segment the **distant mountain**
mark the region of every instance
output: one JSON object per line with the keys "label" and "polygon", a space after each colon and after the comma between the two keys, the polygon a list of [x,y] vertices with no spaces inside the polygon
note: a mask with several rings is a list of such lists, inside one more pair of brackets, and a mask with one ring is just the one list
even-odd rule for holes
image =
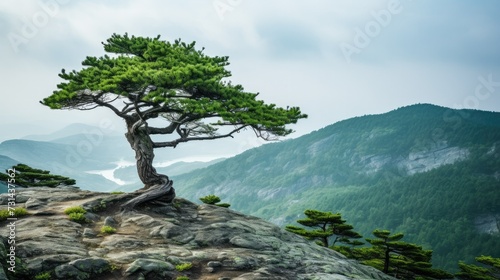
{"label": "distant mountain", "polygon": [[8,186],[6,182],[0,181],[0,194],[2,193],[6,193],[8,190]]}
{"label": "distant mountain", "polygon": [[2,171],[3,173],[4,170],[9,168],[13,166],[18,164],[19,162],[11,158],[6,156],[0,155],[0,171]]}
{"label": "distant mountain", "polygon": [[[119,185],[99,175],[87,174],[86,171],[93,170],[103,170],[110,169],[115,167],[114,161],[118,161],[122,159],[133,159],[133,153],[124,145],[126,142],[123,135],[111,130],[83,124],[72,124],[61,130],[45,135],[35,135],[27,136],[22,139],[12,139],[0,143],[0,155],[11,159],[15,162],[6,162],[6,165],[11,166],[18,163],[24,163],[33,167],[51,171],[51,173],[58,174],[76,179],[78,186],[84,189],[105,191],[117,188]],[[0,156],[0,168],[3,161]],[[128,153],[123,152],[127,148]]]}
{"label": "distant mountain", "polygon": [[51,133],[45,134],[28,135],[22,138],[25,140],[44,141],[51,141],[79,134],[83,134],[87,133],[90,134],[94,134],[97,130],[101,134],[105,134],[107,135],[112,134],[117,135],[117,132],[107,129],[101,129],[95,126],[79,123],[75,123],[67,126],[57,131]]}
{"label": "distant mountain", "polygon": [[[0,155],[0,172],[4,172],[7,169],[13,166],[18,164],[19,162],[11,158],[6,156]],[[0,181],[0,194],[3,193],[7,192],[8,187],[7,186],[7,182]]]}
{"label": "distant mountain", "polygon": [[434,250],[433,260],[436,266],[455,271],[458,260],[472,261],[473,256],[484,254],[496,255],[500,250],[500,188],[500,113],[471,110],[457,110],[426,104],[419,104],[402,108],[383,114],[358,117],[339,122],[296,139],[264,145],[203,169],[173,177],[178,195],[192,200],[213,193],[232,205],[233,209],[264,218],[282,226],[293,222],[300,217],[305,209],[339,212],[367,238],[374,229],[381,228],[405,232],[408,241],[417,243]]}
{"label": "distant mountain", "polygon": [[[77,141],[75,145],[48,142],[25,140],[10,140],[0,143],[0,155],[7,156],[23,163],[38,163],[48,166],[53,165],[60,166],[60,168],[65,168],[83,170],[87,168],[105,168],[110,167],[109,163],[100,161],[105,155],[97,156],[99,153],[93,150],[97,148],[91,145],[79,146]],[[97,157],[91,155],[95,154]]]}
{"label": "distant mountain", "polygon": [[85,174],[84,170],[99,169],[106,169],[114,166],[110,163],[103,160],[103,157],[94,157],[95,152],[91,153],[79,149],[77,145],[60,144],[56,143],[26,140],[9,140],[0,143],[0,154],[9,158],[14,159],[16,163],[24,163],[33,167],[51,171],[52,173],[70,177],[77,180],[77,185],[85,189],[96,190],[101,190],[112,189],[119,186],[98,175]]}
{"label": "distant mountain", "polygon": [[[12,139],[0,143],[0,168],[4,169],[19,163],[24,163],[36,168],[40,168],[58,174],[77,179],[77,185],[83,189],[99,191],[122,190],[135,190],[141,187],[135,167],[120,168],[120,162],[135,162],[134,153],[124,135],[113,130],[81,124],[73,124],[59,131],[45,135],[32,135],[24,138],[39,139],[44,140]],[[200,144],[196,143],[189,143],[174,149],[160,149],[155,151],[155,164],[160,166],[166,163],[174,162],[188,158],[197,159],[218,157],[237,152],[239,148],[239,142],[232,140],[217,144],[213,142]],[[185,162],[158,169],[161,173],[166,171],[168,175],[184,173],[199,168],[207,166],[212,163],[200,162]],[[114,180],[100,174],[111,174]],[[4,190],[0,188],[0,193]],[[125,185],[121,184],[124,180]]]}
{"label": "distant mountain", "polygon": [[[165,167],[156,167],[157,172],[161,174],[168,174],[170,177],[183,174],[199,169],[204,168],[216,163],[220,162],[224,160],[224,158],[221,158],[208,161],[201,162],[203,161],[186,162],[182,161],[174,163]],[[136,190],[142,187],[142,186],[138,178],[137,170],[135,165],[131,166],[128,166],[116,169],[114,172],[115,179],[116,178],[130,183],[125,186],[121,186],[115,190],[126,191],[128,192]]]}
{"label": "distant mountain", "polygon": [[191,172],[191,171],[207,167],[214,164],[222,161],[226,159],[224,158],[219,158],[209,161],[196,161],[190,162],[180,161],[166,167],[161,167],[157,168],[157,171],[163,174],[169,174],[169,176],[175,176]]}
{"label": "distant mountain", "polygon": [[[134,153],[124,135],[125,131],[108,128],[75,123],[55,132],[43,135],[29,135],[20,140],[28,140],[40,142],[46,142],[78,146],[80,150],[84,153],[90,148],[93,157],[103,158],[115,161],[120,160],[134,161]],[[193,157],[191,158],[202,157],[221,158],[231,156],[239,153],[260,143],[257,141],[242,144],[238,139],[228,138],[215,141],[204,141],[202,145],[198,142],[193,142],[183,143],[174,149],[170,148],[159,149],[155,150],[155,163],[161,164],[162,162],[175,161],[182,158]],[[162,141],[167,136],[154,136],[154,141]]]}

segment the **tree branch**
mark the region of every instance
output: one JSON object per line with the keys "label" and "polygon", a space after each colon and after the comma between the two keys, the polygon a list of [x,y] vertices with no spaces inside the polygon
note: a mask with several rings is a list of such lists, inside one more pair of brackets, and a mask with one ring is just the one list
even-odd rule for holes
{"label": "tree branch", "polygon": [[96,96],[92,96],[94,102],[100,106],[106,107],[110,109],[117,115],[120,117],[125,119],[129,117],[125,114],[124,114],[114,106],[109,103],[112,102],[118,99],[119,97],[119,96],[111,101],[105,102],[107,101],[100,100],[100,98],[106,93],[101,93]]}
{"label": "tree branch", "polygon": [[[187,114],[183,114],[179,116],[180,117],[170,119],[166,118],[172,123],[169,126],[162,128],[149,127],[148,132],[150,134],[170,134],[177,130],[181,125],[189,123],[199,119],[203,119],[207,118],[218,117],[218,115],[212,115],[198,116],[200,115],[195,116],[193,115],[191,116]],[[175,112],[170,112],[173,113]]]}
{"label": "tree branch", "polygon": [[115,107],[114,106],[104,102],[98,101],[96,101],[96,104],[100,105],[98,106],[103,106],[108,108],[110,109],[117,115],[124,119],[128,117],[128,116],[123,114]]}
{"label": "tree branch", "polygon": [[258,138],[261,138],[267,141],[271,141],[279,139],[278,138],[277,136],[273,137],[272,133],[268,131],[260,129],[257,128],[252,126],[252,128],[255,134]]}
{"label": "tree branch", "polygon": [[[122,109],[122,113],[125,114],[127,114],[135,110],[136,110],[136,106],[130,107],[130,105],[134,105],[134,103],[126,103],[126,106]],[[140,102],[142,103],[138,103],[137,107],[140,108],[144,107],[153,106],[150,104],[144,103]]]}
{"label": "tree branch", "polygon": [[174,132],[179,124],[174,122],[173,122],[168,126],[163,128],[149,127],[148,128],[148,134],[170,134]]}
{"label": "tree branch", "polygon": [[180,143],[191,141],[210,140],[218,139],[223,138],[232,137],[233,134],[238,132],[247,127],[247,125],[246,125],[239,127],[230,132],[226,134],[221,135],[217,135],[202,137],[182,137],[172,141],[164,142],[153,142],[153,148],[172,147],[176,148],[175,147]]}
{"label": "tree branch", "polygon": [[85,108],[80,108],[77,110],[85,111],[92,110],[100,106],[101,105],[96,105],[91,107]]}

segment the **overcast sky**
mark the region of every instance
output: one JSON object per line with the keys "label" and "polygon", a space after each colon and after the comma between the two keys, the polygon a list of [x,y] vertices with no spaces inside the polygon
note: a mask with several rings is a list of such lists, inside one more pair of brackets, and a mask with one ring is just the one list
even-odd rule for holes
{"label": "overcast sky", "polygon": [[418,103],[430,103],[453,108],[470,108],[500,112],[500,1],[405,0],[363,1],[283,1],[274,0],[262,1],[249,0],[171,1],[152,0],[134,1],[60,1],[52,0],[30,1],[0,1],[0,74],[1,80],[0,141],[37,133],[52,132],[74,122],[96,124],[103,120],[115,120],[119,129],[123,128],[120,120],[104,109],[90,112],[52,110],[39,104],[40,100],[50,95],[60,81],[58,74],[61,69],[81,69],[81,61],[87,56],[100,56],[104,54],[101,43],[113,33],[126,33],[138,36],[155,36],[160,34],[165,41],[180,38],[188,42],[194,41],[210,55],[230,56],[233,83],[242,84],[247,91],[260,92],[259,98],[283,106],[298,106],[310,116],[294,127],[297,137],[341,120],[361,115],[387,112],[402,106]]}

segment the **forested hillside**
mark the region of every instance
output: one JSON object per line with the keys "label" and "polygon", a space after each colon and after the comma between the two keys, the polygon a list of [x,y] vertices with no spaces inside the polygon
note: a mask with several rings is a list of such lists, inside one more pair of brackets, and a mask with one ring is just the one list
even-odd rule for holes
{"label": "forested hillside", "polygon": [[500,235],[498,231],[500,220],[500,114],[473,110],[456,110],[425,104],[419,104],[398,109],[385,114],[365,116],[342,121],[294,140],[268,144],[251,150],[212,166],[173,178],[179,195],[194,200],[211,193],[218,195],[234,209],[262,217],[282,226],[292,223],[307,209],[338,212],[367,238],[376,227],[404,232],[407,240],[434,250],[433,259],[435,266],[452,271],[456,270],[458,260],[472,262],[474,257],[483,254],[496,256],[500,250]]}

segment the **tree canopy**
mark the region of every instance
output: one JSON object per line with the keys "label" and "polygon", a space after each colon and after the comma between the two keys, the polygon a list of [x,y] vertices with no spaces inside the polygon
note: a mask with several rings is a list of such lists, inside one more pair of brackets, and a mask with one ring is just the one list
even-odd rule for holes
{"label": "tree canopy", "polygon": [[[57,90],[50,96],[40,102],[52,109],[74,109],[87,110],[105,106],[122,118],[135,120],[139,117],[143,122],[159,116],[169,123],[159,128],[148,127],[149,134],[170,134],[176,132],[179,136],[176,140],[154,143],[154,147],[173,147],[184,141],[213,139],[226,137],[244,128],[252,128],[260,138],[271,139],[276,136],[285,136],[293,131],[285,126],[307,116],[296,107],[281,108],[256,99],[258,93],[246,92],[242,85],[233,85],[228,79],[232,73],[225,68],[230,64],[227,56],[209,56],[203,53],[205,49],[197,50],[194,42],[188,44],[179,39],[172,43],[160,40],[160,36],[152,38],[113,34],[103,45],[107,54],[101,57],[87,57],[81,64],[85,67],[78,71],[74,70],[69,72],[63,69],[59,76],[65,81],[57,85]],[[223,134],[217,134],[218,128],[228,126],[236,128]],[[201,122],[205,119],[211,122]],[[118,100],[125,101],[119,104]]]}
{"label": "tree canopy", "polygon": [[[358,239],[362,237],[359,233],[353,231],[353,226],[345,223],[347,222],[342,219],[340,213],[325,212],[321,211],[308,209],[304,211],[306,218],[297,220],[297,223],[313,229],[309,230],[304,228],[292,225],[286,226],[286,230],[305,237],[312,240],[317,240],[321,246],[332,247],[332,249],[341,249],[334,245],[338,242],[354,246],[364,244],[361,242],[350,239]],[[329,240],[333,240],[331,244]]]}

